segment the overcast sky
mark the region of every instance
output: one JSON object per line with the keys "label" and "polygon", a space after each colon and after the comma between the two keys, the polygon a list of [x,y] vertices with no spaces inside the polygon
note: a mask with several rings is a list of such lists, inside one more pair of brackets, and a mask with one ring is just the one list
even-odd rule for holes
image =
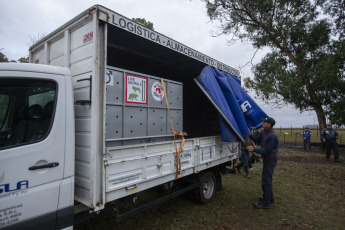
{"label": "overcast sky", "polygon": [[[211,23],[207,17],[205,5],[199,0],[115,0],[103,0],[99,1],[85,0],[0,0],[0,48],[5,55],[11,60],[16,60],[28,54],[28,49],[31,44],[30,36],[38,38],[43,34],[47,35],[71,19],[90,7],[96,4],[102,5],[129,18],[144,18],[149,21],[153,22],[155,30],[179,42],[205,54],[228,65],[240,70],[242,79],[248,77],[252,77],[251,65],[244,65],[252,60],[254,51],[249,43],[242,43],[238,42],[231,46],[227,45],[227,36],[211,37],[211,31],[217,31],[216,25]],[[277,122],[276,127],[300,127],[304,125],[318,123],[314,112],[305,112],[301,114],[291,106],[280,109],[278,109],[257,100],[267,114],[275,118]],[[266,52],[262,51],[258,53],[252,61],[257,64]]]}

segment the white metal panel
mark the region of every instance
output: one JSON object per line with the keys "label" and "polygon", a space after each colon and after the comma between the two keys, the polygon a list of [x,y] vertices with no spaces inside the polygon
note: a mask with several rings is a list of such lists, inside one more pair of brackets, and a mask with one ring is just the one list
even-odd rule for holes
{"label": "white metal panel", "polygon": [[50,61],[50,65],[59,66],[64,67],[64,57],[62,56],[59,57]]}
{"label": "white metal panel", "polygon": [[[95,37],[95,31],[94,33],[93,28],[94,30],[92,20],[88,20],[90,21],[86,21],[82,22],[81,26],[71,32],[71,44],[70,48],[72,52],[73,51],[81,47],[94,41]],[[92,39],[90,36],[88,39],[84,36],[90,35],[92,34]]]}
{"label": "white metal panel", "polygon": [[[86,11],[45,38],[41,44],[33,46],[30,55],[30,61],[36,63],[69,67],[73,78],[74,100],[90,100],[91,90],[93,91],[92,100],[92,104],[83,106],[79,105],[75,105],[75,118],[76,122],[75,127],[75,149],[76,153],[75,158],[75,199],[80,202],[90,207],[97,209],[101,208],[103,204],[100,194],[102,180],[101,176],[102,156],[103,152],[101,148],[102,144],[102,130],[103,109],[102,108],[102,80],[99,80],[101,66],[105,66],[100,57],[105,55],[99,48],[103,41],[95,41],[100,38],[98,28],[98,20],[93,9],[91,14]],[[78,82],[78,80],[86,79],[92,77],[94,88],[90,90],[90,81],[82,81]],[[96,203],[101,204],[96,208]]]}
{"label": "white metal panel", "polygon": [[61,183],[60,187],[59,196],[58,209],[61,209],[67,207],[73,206],[74,202],[74,176],[63,180]]}
{"label": "white metal panel", "polygon": [[84,58],[91,57],[93,56],[91,55],[93,50],[92,42],[90,42],[86,44],[77,48],[76,49],[71,51],[70,62],[72,64],[77,62],[81,60],[80,56]]}
{"label": "white metal panel", "polygon": [[45,64],[44,61],[45,60],[44,53],[44,49],[42,46],[42,48],[38,50],[34,53],[32,55],[32,59],[33,63],[38,64]]}
{"label": "white metal panel", "polygon": [[[136,192],[142,191],[149,188],[168,182],[175,179],[176,166],[175,165],[175,148],[173,140],[172,141],[162,142],[146,144],[127,146],[111,147],[107,148],[107,152],[105,165],[106,201],[108,202]],[[236,158],[238,155],[237,143],[222,143],[220,137],[204,137],[200,138],[187,139],[185,144],[184,149],[181,153],[181,170],[179,173],[179,178],[201,171]],[[179,140],[176,146],[180,147]]]}
{"label": "white metal panel", "polygon": [[[76,143],[75,174],[75,199],[84,204],[90,207],[95,206],[92,204],[93,196],[92,187],[95,183],[92,178],[92,174],[91,165],[94,164],[94,157],[91,156],[97,152],[92,151],[92,131],[91,127],[92,123],[92,106],[88,105],[75,105],[75,125],[76,133],[75,137]],[[81,22],[81,26],[75,26],[78,28],[70,32],[70,42],[69,46],[70,50],[69,64],[72,76],[73,76],[74,98],[75,101],[82,100],[90,100],[90,81],[86,80],[82,81],[78,80],[89,79],[93,74],[94,65],[93,58],[95,54],[93,43],[96,38],[95,37],[92,20]],[[92,38],[86,36],[90,36],[92,33]]]}
{"label": "white metal panel", "polygon": [[62,37],[57,40],[50,43],[50,48],[49,46],[50,52],[50,60],[52,60],[56,58],[64,55],[64,37]]}
{"label": "white metal panel", "polygon": [[64,58],[65,60],[64,53],[64,45],[65,40],[64,37],[60,37],[62,38],[58,38],[58,40],[52,41],[49,46],[49,64],[52,65],[56,66],[60,66],[64,67]]}

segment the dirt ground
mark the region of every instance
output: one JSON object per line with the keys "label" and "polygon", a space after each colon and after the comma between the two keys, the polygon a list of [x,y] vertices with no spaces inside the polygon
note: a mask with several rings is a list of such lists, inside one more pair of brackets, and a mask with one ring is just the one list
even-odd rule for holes
{"label": "dirt ground", "polygon": [[261,187],[261,177],[262,163],[254,164],[251,173],[251,179],[245,178],[243,173],[237,175],[232,174],[222,177],[223,189],[217,193],[213,201],[206,205],[201,205],[189,199],[185,196],[180,196],[141,213],[120,223],[115,222],[115,212],[111,209],[76,227],[76,229],[206,229],[344,229],[345,223],[345,149],[340,149],[340,158],[344,162],[336,164],[333,160],[333,151],[330,161],[326,161],[325,154],[317,147],[313,147],[312,152],[303,152],[302,146],[284,145],[279,148],[279,160],[275,171],[273,185],[275,201],[270,210],[255,210],[251,204],[258,201],[258,197],[262,194]]}

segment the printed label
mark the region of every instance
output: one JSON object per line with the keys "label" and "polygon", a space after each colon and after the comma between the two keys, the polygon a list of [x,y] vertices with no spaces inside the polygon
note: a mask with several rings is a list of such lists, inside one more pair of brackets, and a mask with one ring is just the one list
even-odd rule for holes
{"label": "printed label", "polygon": [[167,37],[156,32],[146,28],[120,15],[116,14],[110,14],[107,22],[112,24],[120,28],[125,30],[156,43],[166,47],[170,49],[195,59],[208,65],[213,66],[219,69],[234,75],[238,76],[240,75],[239,71],[212,58],[186,46],[174,40]]}
{"label": "printed label", "polygon": [[83,42],[84,44],[93,40],[93,32],[88,32],[90,33],[85,34],[83,38]]}
{"label": "printed label", "polygon": [[181,161],[181,165],[183,166],[184,165],[188,165],[190,161],[188,160],[183,160],[185,161]]}
{"label": "printed label", "polygon": [[113,186],[127,182],[134,180],[140,179],[138,178],[142,175],[141,174],[140,172],[130,175],[128,175],[117,178],[110,181],[108,182],[112,183]]}
{"label": "printed label", "polygon": [[181,158],[191,158],[192,157],[191,153],[183,153],[185,154],[181,154]]}
{"label": "printed label", "polygon": [[114,71],[110,70],[107,69],[105,78],[106,84],[107,85],[113,86],[114,85],[113,78],[113,72]]}
{"label": "printed label", "polygon": [[163,87],[162,86],[160,82],[155,82],[152,86],[151,91],[153,98],[157,101],[161,101],[164,97]]}
{"label": "printed label", "polygon": [[9,207],[1,208],[0,209],[0,228],[4,227],[4,226],[13,224],[19,222],[20,218],[22,215],[21,208],[22,210],[23,205],[19,204],[20,205],[14,205]]}
{"label": "printed label", "polygon": [[143,104],[147,104],[147,78],[134,75],[130,74],[126,74],[126,102],[128,103]]}

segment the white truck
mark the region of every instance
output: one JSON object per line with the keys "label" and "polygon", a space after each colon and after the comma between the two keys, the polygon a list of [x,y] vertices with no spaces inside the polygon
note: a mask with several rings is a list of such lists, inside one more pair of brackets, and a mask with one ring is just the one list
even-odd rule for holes
{"label": "white truck", "polygon": [[[221,187],[221,173],[225,172],[227,165],[239,155],[239,142],[223,143],[219,135],[218,116],[216,111],[194,82],[193,78],[198,76],[205,65],[210,65],[239,77],[238,71],[155,31],[150,30],[102,6],[94,5],[47,36],[30,48],[30,62],[36,64],[0,64],[0,229],[59,229],[71,227],[82,214],[100,211],[109,203],[119,204],[122,199],[160,185],[171,192],[157,200],[123,214],[117,206],[117,218],[120,220],[184,192],[193,191],[201,203],[207,203],[213,198],[216,189]],[[174,136],[173,131],[186,131],[189,137]],[[170,189],[177,184],[179,189]]]}

